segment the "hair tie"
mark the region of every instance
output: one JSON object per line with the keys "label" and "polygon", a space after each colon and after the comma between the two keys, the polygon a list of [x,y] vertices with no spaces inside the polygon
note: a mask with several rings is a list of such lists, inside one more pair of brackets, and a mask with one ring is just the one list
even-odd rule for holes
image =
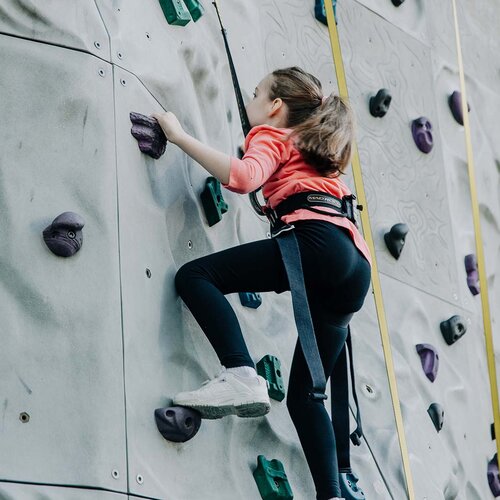
{"label": "hair tie", "polygon": [[323,96],[322,99],[321,104],[324,105],[328,97],[329,96]]}

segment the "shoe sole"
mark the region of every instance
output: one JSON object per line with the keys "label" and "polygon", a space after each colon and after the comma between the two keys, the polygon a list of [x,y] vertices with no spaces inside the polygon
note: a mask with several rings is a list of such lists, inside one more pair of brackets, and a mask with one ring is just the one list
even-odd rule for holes
{"label": "shoe sole", "polygon": [[242,418],[249,418],[263,416],[269,412],[271,408],[270,402],[252,402],[235,406],[233,405],[220,406],[198,405],[180,405],[182,406],[186,406],[199,412],[203,419],[219,419],[229,415],[236,415]]}

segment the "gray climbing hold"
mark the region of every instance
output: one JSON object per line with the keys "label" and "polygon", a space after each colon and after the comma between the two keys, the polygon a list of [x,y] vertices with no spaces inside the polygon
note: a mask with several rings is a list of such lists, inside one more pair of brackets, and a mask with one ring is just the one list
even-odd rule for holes
{"label": "gray climbing hold", "polygon": [[389,232],[385,233],[384,238],[387,247],[392,256],[398,260],[405,244],[405,239],[407,234],[409,230],[408,226],[404,223],[399,223],[392,226]]}
{"label": "gray climbing hold", "polygon": [[467,330],[465,321],[462,317],[458,315],[454,315],[447,320],[440,323],[440,328],[443,336],[447,344],[451,345],[461,338],[465,334]]}
{"label": "gray climbing hold", "polygon": [[363,491],[357,484],[359,480],[358,476],[351,470],[350,472],[345,472],[339,471],[339,480],[342,497],[346,500],[365,500],[365,495]]}
{"label": "gray climbing hold", "polygon": [[369,103],[369,109],[372,116],[377,117],[383,117],[387,112],[390,106],[391,100],[392,102],[392,97],[388,89],[383,88],[378,91],[376,95],[371,97]]}
{"label": "gray climbing hold", "polygon": [[158,430],[165,439],[174,442],[184,442],[190,440],[198,431],[201,425],[201,414],[195,410],[189,408],[178,406],[155,409],[155,418]]}
{"label": "gray climbing hold", "polygon": [[83,238],[82,229],[85,223],[84,219],[79,215],[73,212],[64,212],[55,218],[52,223],[43,230],[43,238],[48,248],[56,255],[63,257],[70,257],[79,251],[83,243]]}
{"label": "gray climbing hold", "polygon": [[137,139],[140,151],[158,160],[165,152],[167,141],[166,137],[161,127],[156,119],[136,112],[130,112],[129,116],[132,123],[131,134]]}
{"label": "gray climbing hold", "polygon": [[437,375],[439,364],[439,357],[435,347],[430,344],[416,344],[416,350],[420,357],[423,370],[428,379],[432,382],[434,382]]}
{"label": "gray climbing hold", "polygon": [[444,421],[444,410],[440,404],[436,403],[432,403],[427,410],[430,417],[438,433],[442,429]]}

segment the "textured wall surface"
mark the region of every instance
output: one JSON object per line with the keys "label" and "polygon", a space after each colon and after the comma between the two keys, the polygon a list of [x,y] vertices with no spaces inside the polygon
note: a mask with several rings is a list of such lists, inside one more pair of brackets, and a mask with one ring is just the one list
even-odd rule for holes
{"label": "textured wall surface", "polygon": [[[168,24],[157,0],[66,1],[3,0],[0,5],[0,129],[2,141],[0,156],[0,499],[106,499],[119,498],[252,500],[260,497],[252,475],[259,454],[282,460],[296,499],[314,499],[314,486],[285,402],[273,401],[271,413],[261,418],[205,421],[193,440],[180,444],[165,441],[156,429],[153,410],[170,404],[176,392],[193,389],[218,372],[219,362],[206,337],[175,293],[173,278],[180,265],[196,257],[267,236],[268,224],[253,212],[247,197],[222,190],[230,209],[219,223],[209,228],[199,198],[208,174],[173,144],[158,161],[142,153],[130,132],[129,112],[175,111],[188,133],[232,155],[243,139],[222,39],[214,10],[207,0],[202,18],[183,27]],[[487,464],[497,450],[489,432],[493,421],[480,299],[468,290],[463,260],[475,247],[463,128],[451,117],[447,98],[459,85],[451,1],[408,0],[396,9],[390,0],[340,1],[336,10],[350,96],[358,119],[358,145],[381,280],[416,498],[424,500],[484,500],[492,497],[487,480]],[[495,346],[500,345],[499,305],[500,235],[499,48],[500,5],[493,0],[458,5]],[[245,100],[249,99],[258,81],[275,68],[298,64],[321,79],[326,94],[337,89],[327,28],[314,19],[312,0],[219,1]],[[363,308],[352,320],[356,385],[366,438],[359,447],[351,446],[351,463],[368,500],[406,499],[402,464],[374,302],[370,293]],[[296,337],[289,294],[263,293],[263,304],[257,311],[242,307],[237,295],[230,296],[255,363],[268,353],[279,357],[286,385]],[[58,214],[73,210],[85,219],[82,249],[70,259],[54,256],[45,245],[41,233]],[[410,129],[412,119],[426,115],[433,124],[434,148],[427,156],[415,148]],[[429,342],[438,350],[441,365],[434,384],[425,377],[414,345]],[[401,258],[396,261],[386,249],[383,234],[400,221],[410,228]],[[440,334],[439,323],[458,313],[466,319],[468,332],[450,347]],[[369,115],[368,100],[383,86],[394,96],[388,113],[382,120]],[[437,433],[426,409],[435,401],[445,409],[444,428]],[[22,412],[29,414],[29,422],[19,420]]]}

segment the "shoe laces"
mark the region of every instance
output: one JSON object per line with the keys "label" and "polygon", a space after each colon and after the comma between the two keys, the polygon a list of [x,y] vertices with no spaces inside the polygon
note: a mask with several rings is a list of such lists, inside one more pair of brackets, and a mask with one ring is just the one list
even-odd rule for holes
{"label": "shoe laces", "polygon": [[202,385],[203,386],[204,386],[211,383],[212,381],[213,383],[218,382],[225,381],[226,379],[225,377],[221,378],[220,378],[223,374],[227,372],[226,368],[224,366],[219,373],[215,378],[209,379],[203,382]]}

